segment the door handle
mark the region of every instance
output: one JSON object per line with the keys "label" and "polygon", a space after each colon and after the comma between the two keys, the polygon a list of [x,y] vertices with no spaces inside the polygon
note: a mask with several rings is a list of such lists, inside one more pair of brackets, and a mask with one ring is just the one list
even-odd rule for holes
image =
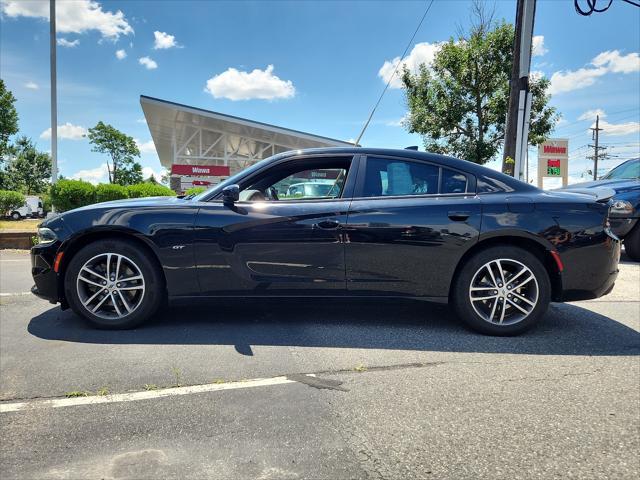
{"label": "door handle", "polygon": [[470,212],[462,211],[449,211],[448,214],[449,219],[453,220],[454,221],[465,221],[469,218],[471,214]]}
{"label": "door handle", "polygon": [[328,230],[332,229],[336,229],[340,226],[340,222],[336,220],[323,220],[319,222],[314,224],[313,223],[313,228],[318,228]]}

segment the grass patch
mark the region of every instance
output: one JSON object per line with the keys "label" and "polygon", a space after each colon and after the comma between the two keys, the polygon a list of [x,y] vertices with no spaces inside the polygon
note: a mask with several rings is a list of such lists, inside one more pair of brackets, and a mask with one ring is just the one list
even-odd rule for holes
{"label": "grass patch", "polygon": [[358,372],[363,372],[367,371],[367,367],[365,365],[361,364],[359,364],[353,369]]}
{"label": "grass patch", "polygon": [[212,383],[215,384],[222,384],[227,382],[223,379],[214,379]]}
{"label": "grass patch", "polygon": [[109,391],[107,387],[101,387],[101,388],[97,390],[96,394],[99,396],[105,396],[109,394]]}
{"label": "grass patch", "polygon": [[181,387],[182,385],[181,381],[182,377],[182,372],[179,368],[175,366],[171,366],[171,370],[175,380],[174,385],[176,387]]}
{"label": "grass patch", "polygon": [[13,230],[30,231],[37,232],[37,225],[45,219],[26,219],[18,221],[8,220],[0,220],[0,231],[5,230]]}
{"label": "grass patch", "polygon": [[70,398],[82,397],[86,397],[90,395],[90,393],[85,391],[71,391],[66,393],[65,392],[65,397]]}
{"label": "grass patch", "polygon": [[145,390],[150,391],[156,390],[158,389],[157,385],[153,384],[145,384],[144,387]]}

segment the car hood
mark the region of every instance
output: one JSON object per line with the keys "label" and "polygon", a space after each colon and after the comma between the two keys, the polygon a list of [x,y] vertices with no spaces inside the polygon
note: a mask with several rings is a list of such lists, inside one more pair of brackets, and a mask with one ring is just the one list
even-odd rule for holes
{"label": "car hood", "polygon": [[587,189],[604,187],[612,189],[616,191],[616,193],[621,193],[633,190],[640,190],[640,180],[636,179],[604,179],[600,180],[573,184],[563,188],[572,190],[577,189]]}
{"label": "car hood", "polygon": [[88,205],[71,211],[79,211],[100,208],[109,208],[118,207],[127,208],[150,207],[160,206],[179,205],[189,201],[183,198],[163,196],[157,197],[148,197],[140,198],[115,200]]}

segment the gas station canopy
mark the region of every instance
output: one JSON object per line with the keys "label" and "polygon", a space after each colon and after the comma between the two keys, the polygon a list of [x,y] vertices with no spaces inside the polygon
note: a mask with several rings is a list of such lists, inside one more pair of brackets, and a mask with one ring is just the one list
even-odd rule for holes
{"label": "gas station canopy", "polygon": [[[140,96],[140,102],[162,166],[168,169],[172,174],[171,187],[181,191],[185,186],[216,183],[258,161],[275,154],[294,149],[341,146],[354,146],[351,143],[211,111],[146,96]],[[194,177],[208,177],[208,181],[194,179]]]}

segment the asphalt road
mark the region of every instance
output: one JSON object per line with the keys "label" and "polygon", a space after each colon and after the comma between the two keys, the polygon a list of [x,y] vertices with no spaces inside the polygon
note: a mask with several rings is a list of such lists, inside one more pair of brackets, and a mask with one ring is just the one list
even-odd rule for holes
{"label": "asphalt road", "polygon": [[[640,265],[624,261],[616,288],[609,296],[594,301],[553,305],[537,329],[517,338],[491,338],[470,333],[455,320],[446,307],[421,302],[321,300],[309,301],[220,302],[207,306],[167,310],[148,325],[132,331],[114,332],[91,330],[74,315],[28,295],[0,296],[0,477],[4,478],[556,478],[638,478],[640,469]],[[24,253],[0,253],[0,294],[26,292],[31,285]],[[103,399],[107,402],[60,406],[52,403],[72,392],[100,392],[107,396],[79,398],[79,402]],[[295,381],[245,388],[251,379],[283,376]],[[168,391],[172,395],[135,401],[122,393],[148,391],[153,395]],[[198,393],[188,389],[162,390],[180,384],[226,388]],[[19,401],[27,404],[16,411],[7,411]],[[294,374],[316,374],[313,378]]]}

